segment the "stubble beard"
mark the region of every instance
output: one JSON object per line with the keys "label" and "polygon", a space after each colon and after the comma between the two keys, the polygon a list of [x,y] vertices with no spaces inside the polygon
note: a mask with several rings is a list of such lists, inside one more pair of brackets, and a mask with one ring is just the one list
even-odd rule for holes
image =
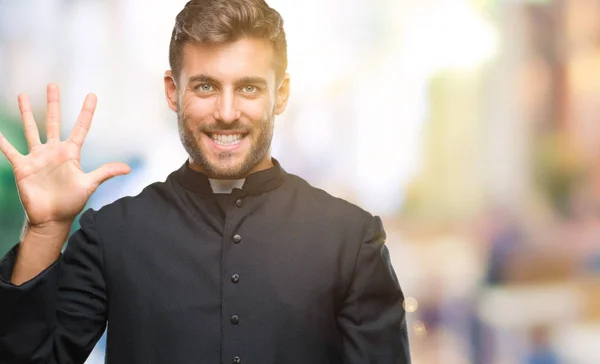
{"label": "stubble beard", "polygon": [[[264,159],[269,152],[273,134],[274,124],[272,115],[265,115],[265,118],[261,121],[259,129],[252,129],[243,126],[238,122],[227,124],[219,122],[215,122],[209,125],[203,125],[193,131],[190,121],[179,109],[177,113],[180,139],[184,148],[193,161],[197,164],[205,171],[209,178],[220,179],[238,179],[245,178],[254,166]],[[209,160],[200,143],[200,139],[201,135],[207,132],[222,131],[228,130],[243,130],[251,132],[244,137],[251,138],[258,133],[258,136],[255,141],[251,139],[250,151],[244,156],[241,162],[233,164],[231,160],[238,152],[233,152],[223,151],[218,153],[218,161],[214,162]]]}

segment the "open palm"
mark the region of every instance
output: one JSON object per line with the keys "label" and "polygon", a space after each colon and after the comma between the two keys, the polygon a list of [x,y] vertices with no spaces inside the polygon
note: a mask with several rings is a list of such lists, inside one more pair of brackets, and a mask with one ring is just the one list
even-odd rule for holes
{"label": "open palm", "polygon": [[92,194],[100,184],[115,176],[129,173],[130,167],[123,163],[108,163],[89,173],[83,173],[80,164],[80,153],[83,142],[90,127],[96,104],[96,98],[94,94],[87,95],[77,122],[68,139],[60,141],[60,92],[57,84],[49,84],[47,88],[47,113],[46,117],[47,139],[45,144],[41,143],[38,130],[27,95],[21,94],[18,98],[25,136],[29,147],[29,154],[22,155],[0,134],[0,149],[12,166],[20,198],[30,224],[35,226],[72,221],[83,208]]}

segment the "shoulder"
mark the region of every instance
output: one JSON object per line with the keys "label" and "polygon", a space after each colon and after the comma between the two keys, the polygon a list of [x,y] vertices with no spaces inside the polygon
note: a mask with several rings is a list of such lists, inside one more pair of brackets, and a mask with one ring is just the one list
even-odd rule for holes
{"label": "shoulder", "polygon": [[176,194],[171,179],[167,178],[165,182],[156,182],[147,186],[138,194],[134,196],[126,196],[119,199],[96,210],[90,208],[81,216],[81,220],[93,220],[95,224],[100,228],[109,226],[113,227],[125,224],[130,224],[143,221],[157,221],[161,215],[167,213],[170,205],[172,205]]}
{"label": "shoulder", "polygon": [[[322,189],[313,186],[302,178],[295,175],[288,175],[284,192],[280,195],[286,206],[285,213],[281,214],[285,220],[278,225],[286,227],[293,221],[293,225],[298,228],[293,231],[299,231],[299,235],[312,237],[308,239],[319,245],[322,250],[326,246],[332,251],[346,255],[351,260],[355,258],[365,245],[374,246],[382,246],[386,240],[386,234],[381,219],[359,206],[344,199],[337,197]],[[282,217],[272,217],[276,221]]]}
{"label": "shoulder", "polygon": [[287,189],[291,190],[290,196],[293,200],[293,205],[298,206],[307,212],[312,212],[316,218],[331,222],[347,224],[350,223],[354,224],[358,227],[363,227],[378,218],[361,207],[342,198],[337,197],[322,189],[314,186],[299,176],[292,174],[288,174],[286,184],[288,184]]}

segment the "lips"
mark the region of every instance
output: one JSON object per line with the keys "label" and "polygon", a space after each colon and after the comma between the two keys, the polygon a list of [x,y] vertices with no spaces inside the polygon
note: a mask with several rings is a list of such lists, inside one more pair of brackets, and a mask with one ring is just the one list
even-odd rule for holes
{"label": "lips", "polygon": [[244,135],[240,133],[236,134],[227,134],[211,133],[213,134],[209,134],[209,136],[216,144],[226,146],[233,146],[237,144],[243,139]]}
{"label": "lips", "polygon": [[207,132],[204,134],[212,147],[217,151],[233,151],[243,147],[244,145],[248,144],[246,140],[249,133],[240,132],[232,131],[227,131],[225,132]]}

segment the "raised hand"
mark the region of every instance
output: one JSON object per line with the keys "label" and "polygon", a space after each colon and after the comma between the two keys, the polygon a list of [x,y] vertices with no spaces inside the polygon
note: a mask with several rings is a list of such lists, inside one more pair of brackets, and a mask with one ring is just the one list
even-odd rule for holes
{"label": "raised hand", "polygon": [[12,166],[20,198],[31,227],[56,224],[70,224],[85,205],[99,185],[112,177],[129,173],[130,167],[123,163],[108,163],[89,173],[83,173],[80,164],[80,153],[82,145],[90,127],[97,100],[95,95],[89,94],[85,99],[81,112],[69,137],[65,141],[60,141],[60,92],[57,84],[49,84],[47,88],[47,113],[46,117],[47,133],[47,140],[45,144],[41,143],[37,126],[32,113],[28,97],[24,93],[18,96],[19,107],[25,135],[29,148],[29,154],[22,155],[0,134],[0,149]]}

